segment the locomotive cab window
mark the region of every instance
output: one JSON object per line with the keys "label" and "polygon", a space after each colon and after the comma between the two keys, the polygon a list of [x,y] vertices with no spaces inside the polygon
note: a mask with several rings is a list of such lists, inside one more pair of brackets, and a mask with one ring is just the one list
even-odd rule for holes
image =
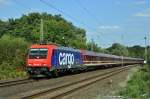
{"label": "locomotive cab window", "polygon": [[47,57],[47,55],[48,49],[44,48],[31,48],[29,51],[29,58],[32,59],[46,59]]}

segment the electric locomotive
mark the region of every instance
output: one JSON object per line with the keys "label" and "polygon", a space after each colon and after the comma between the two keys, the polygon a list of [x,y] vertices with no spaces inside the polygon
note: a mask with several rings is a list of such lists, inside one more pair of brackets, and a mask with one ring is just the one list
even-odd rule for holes
{"label": "electric locomotive", "polygon": [[51,75],[56,76],[58,75],[57,72],[66,71],[71,69],[76,68],[79,66],[83,65],[82,57],[80,52],[81,51],[70,48],[64,47],[58,47],[57,45],[52,44],[48,45],[32,45],[29,50],[29,53],[27,59],[27,70],[30,75],[41,76],[46,75],[50,76]]}

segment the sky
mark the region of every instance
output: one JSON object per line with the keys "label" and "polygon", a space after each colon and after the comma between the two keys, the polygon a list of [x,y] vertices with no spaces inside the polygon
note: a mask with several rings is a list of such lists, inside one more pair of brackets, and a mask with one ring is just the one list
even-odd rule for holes
{"label": "sky", "polygon": [[126,46],[130,46],[137,45],[145,46],[144,36],[145,37],[146,35],[147,39],[147,44],[150,45],[150,39],[149,41],[150,35],[150,0],[0,0],[0,19],[5,21],[9,19],[10,18],[18,18],[22,16],[23,14],[27,14],[33,12],[46,12],[53,15],[60,14],[67,20],[72,23],[76,26],[85,29],[86,31],[87,40],[90,41],[93,39],[99,46],[105,48],[110,46],[114,43],[120,43]]}

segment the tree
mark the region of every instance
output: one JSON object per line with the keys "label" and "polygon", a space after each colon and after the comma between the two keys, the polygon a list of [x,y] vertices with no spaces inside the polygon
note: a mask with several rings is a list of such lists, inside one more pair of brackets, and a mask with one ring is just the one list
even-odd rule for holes
{"label": "tree", "polygon": [[19,67],[25,66],[25,60],[27,48],[27,43],[24,39],[20,38],[16,38],[8,35],[3,35],[0,39],[0,65],[4,63],[6,63],[12,66],[13,67],[17,67],[21,66]]}
{"label": "tree", "polygon": [[127,47],[127,48],[129,51],[129,56],[134,57],[144,58],[144,52],[145,48],[138,45],[136,45],[132,47]]}
{"label": "tree", "polygon": [[87,50],[89,50],[97,52],[101,52],[102,51],[100,47],[98,47],[98,45],[94,42],[88,42],[87,45]]}
{"label": "tree", "polygon": [[122,56],[128,56],[128,51],[126,47],[118,43],[115,43],[110,47],[106,49],[112,54]]}
{"label": "tree", "polygon": [[[23,15],[21,18],[15,19],[9,19],[6,23],[6,25],[8,29],[7,31],[3,31],[3,32],[0,31],[1,35],[6,34],[12,35],[16,37],[21,37],[25,38],[28,42],[35,43],[39,43],[40,33],[40,19],[42,18],[44,22],[44,39],[48,42],[56,43],[61,45],[66,46],[78,48],[85,48],[86,44],[86,34],[84,29],[79,28],[75,26],[70,22],[69,22],[66,20],[60,15],[54,15],[54,16],[50,14],[44,13],[31,13],[27,15]],[[0,30],[3,30],[5,28],[2,24],[6,22],[0,22],[0,26],[2,28],[4,28]]]}

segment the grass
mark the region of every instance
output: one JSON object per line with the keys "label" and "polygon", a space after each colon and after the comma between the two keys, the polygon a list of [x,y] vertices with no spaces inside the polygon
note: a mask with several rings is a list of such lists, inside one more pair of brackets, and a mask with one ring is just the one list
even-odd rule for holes
{"label": "grass", "polygon": [[150,65],[145,65],[144,67],[133,74],[133,75],[127,83],[127,86],[119,92],[119,96],[120,95],[126,98],[126,99],[130,98],[139,99],[150,99]]}
{"label": "grass", "polygon": [[27,75],[26,73],[23,69],[19,68],[21,69],[17,68],[13,68],[15,67],[7,63],[4,63],[0,65],[0,80],[8,79],[13,78],[20,78],[27,77]]}

